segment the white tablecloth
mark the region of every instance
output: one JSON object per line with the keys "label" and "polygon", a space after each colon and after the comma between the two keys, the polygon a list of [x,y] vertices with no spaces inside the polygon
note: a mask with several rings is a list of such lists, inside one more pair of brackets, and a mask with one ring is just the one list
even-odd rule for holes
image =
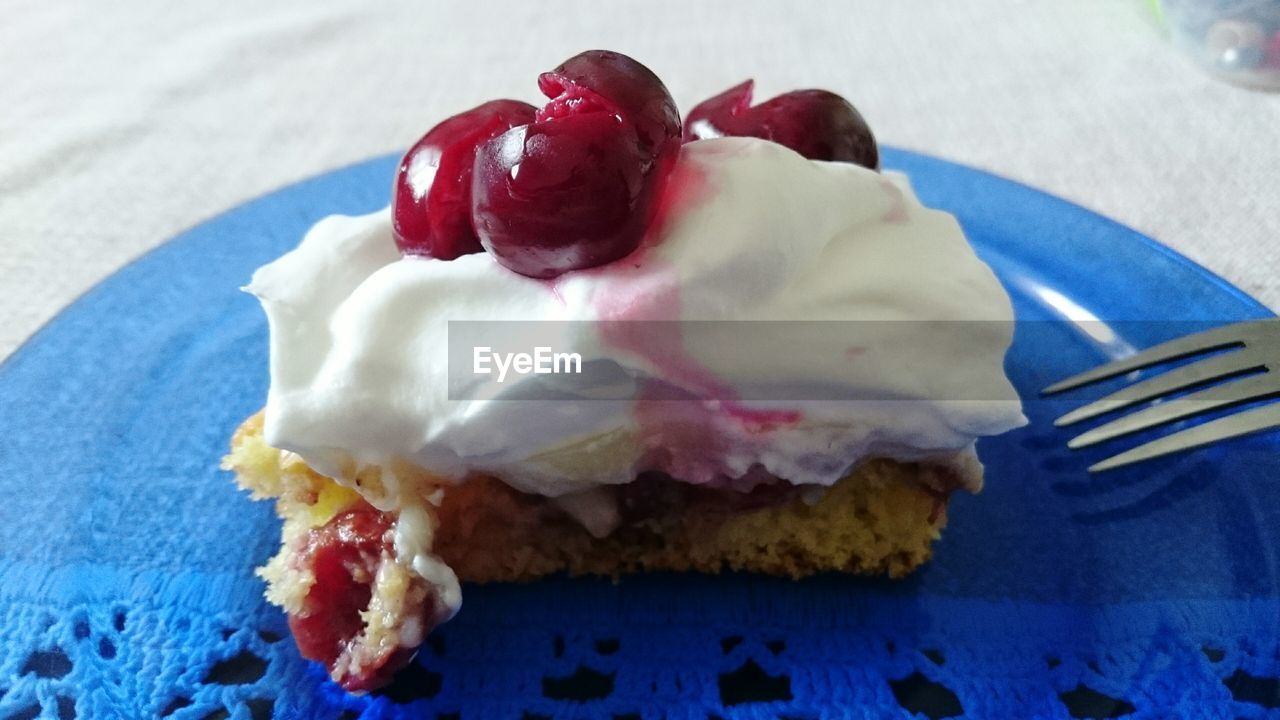
{"label": "white tablecloth", "polygon": [[440,118],[498,96],[537,100],[535,75],[582,49],[606,46],[635,56],[663,77],[682,109],[751,75],[762,99],[796,87],[825,87],[846,95],[862,110],[881,141],[989,169],[1075,201],[1158,238],[1223,275],[1276,309],[1280,303],[1280,97],[1232,88],[1202,75],[1162,40],[1140,0],[918,0],[911,2],[697,2],[693,1],[484,3],[259,1],[197,3],[128,0],[106,3],[12,0],[4,4],[0,40],[0,358],[93,283],[166,238],[229,207],[290,182],[365,158],[403,149]]}

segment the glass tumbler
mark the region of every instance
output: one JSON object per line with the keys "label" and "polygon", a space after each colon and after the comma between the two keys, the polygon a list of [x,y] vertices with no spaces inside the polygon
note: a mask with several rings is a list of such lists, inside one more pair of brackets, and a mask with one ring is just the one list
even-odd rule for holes
{"label": "glass tumbler", "polygon": [[1172,41],[1206,70],[1227,82],[1256,89],[1280,91],[1280,0],[1159,0],[1159,6],[1168,26]]}

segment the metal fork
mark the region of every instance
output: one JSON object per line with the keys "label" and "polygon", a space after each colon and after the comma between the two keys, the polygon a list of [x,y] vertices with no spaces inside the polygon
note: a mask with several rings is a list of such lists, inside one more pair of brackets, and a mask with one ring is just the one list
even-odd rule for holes
{"label": "metal fork", "polygon": [[[1213,355],[1127,387],[1058,417],[1054,424],[1060,428],[1152,400],[1219,381],[1225,381],[1174,399],[1165,400],[1080,434],[1067,443],[1070,448],[1079,449],[1183,419],[1280,395],[1280,317],[1227,325],[1166,342],[1127,358],[1118,360],[1052,384],[1041,392],[1045,397],[1171,361],[1209,353]],[[1091,472],[1109,470],[1219,441],[1280,427],[1280,403],[1271,403],[1206,422],[1146,443],[1088,467]]]}

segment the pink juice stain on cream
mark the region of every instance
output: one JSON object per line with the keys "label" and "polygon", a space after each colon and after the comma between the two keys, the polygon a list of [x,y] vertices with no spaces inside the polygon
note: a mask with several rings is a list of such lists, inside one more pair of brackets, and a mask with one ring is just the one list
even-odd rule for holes
{"label": "pink juice stain on cream", "polygon": [[[743,404],[736,390],[699,361],[687,349],[684,339],[685,323],[681,321],[680,283],[676,268],[652,251],[661,242],[672,219],[713,192],[703,170],[692,164],[680,163],[674,168],[663,191],[654,220],[637,250],[608,267],[625,266],[634,276],[631,281],[603,284],[594,295],[602,341],[616,350],[644,359],[667,381],[643,380],[633,404],[633,414],[645,454],[643,468],[660,470],[689,483],[702,484],[720,481],[730,474],[720,460],[728,449],[725,434],[718,429],[726,422],[737,423],[752,434],[763,434],[779,427],[799,423],[803,415],[796,409],[752,408]],[[561,299],[556,280],[548,282],[552,294]]]}

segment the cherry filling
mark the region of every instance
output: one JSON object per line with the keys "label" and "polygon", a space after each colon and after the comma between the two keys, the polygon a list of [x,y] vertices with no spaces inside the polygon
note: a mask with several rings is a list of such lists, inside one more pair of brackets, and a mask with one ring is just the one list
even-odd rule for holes
{"label": "cherry filling", "polygon": [[289,615],[288,622],[303,657],[324,663],[333,679],[349,691],[362,692],[387,684],[397,671],[411,660],[422,635],[430,626],[430,595],[420,587],[404,597],[397,627],[413,629],[419,636],[407,647],[395,636],[374,637],[368,632],[363,614],[371,608],[375,582],[383,563],[393,563],[393,525],[389,516],[362,502],[336,516],[324,525],[309,531],[293,561],[301,568],[309,569],[315,577],[298,611]]}
{"label": "cherry filling", "polygon": [[744,136],[761,138],[781,144],[812,160],[848,162],[879,170],[878,148],[872,132],[859,112],[841,96],[824,90],[798,90],[786,93],[752,107],[753,81],[748,80],[695,106],[685,119],[684,141],[723,136]]}
{"label": "cherry filling", "polygon": [[691,484],[678,480],[663,472],[651,471],[639,474],[632,482],[616,486],[616,497],[620,518],[624,524],[632,525],[677,516],[692,506],[710,512],[740,513],[787,504],[800,497],[806,488],[781,480],[760,483],[747,490]]}

